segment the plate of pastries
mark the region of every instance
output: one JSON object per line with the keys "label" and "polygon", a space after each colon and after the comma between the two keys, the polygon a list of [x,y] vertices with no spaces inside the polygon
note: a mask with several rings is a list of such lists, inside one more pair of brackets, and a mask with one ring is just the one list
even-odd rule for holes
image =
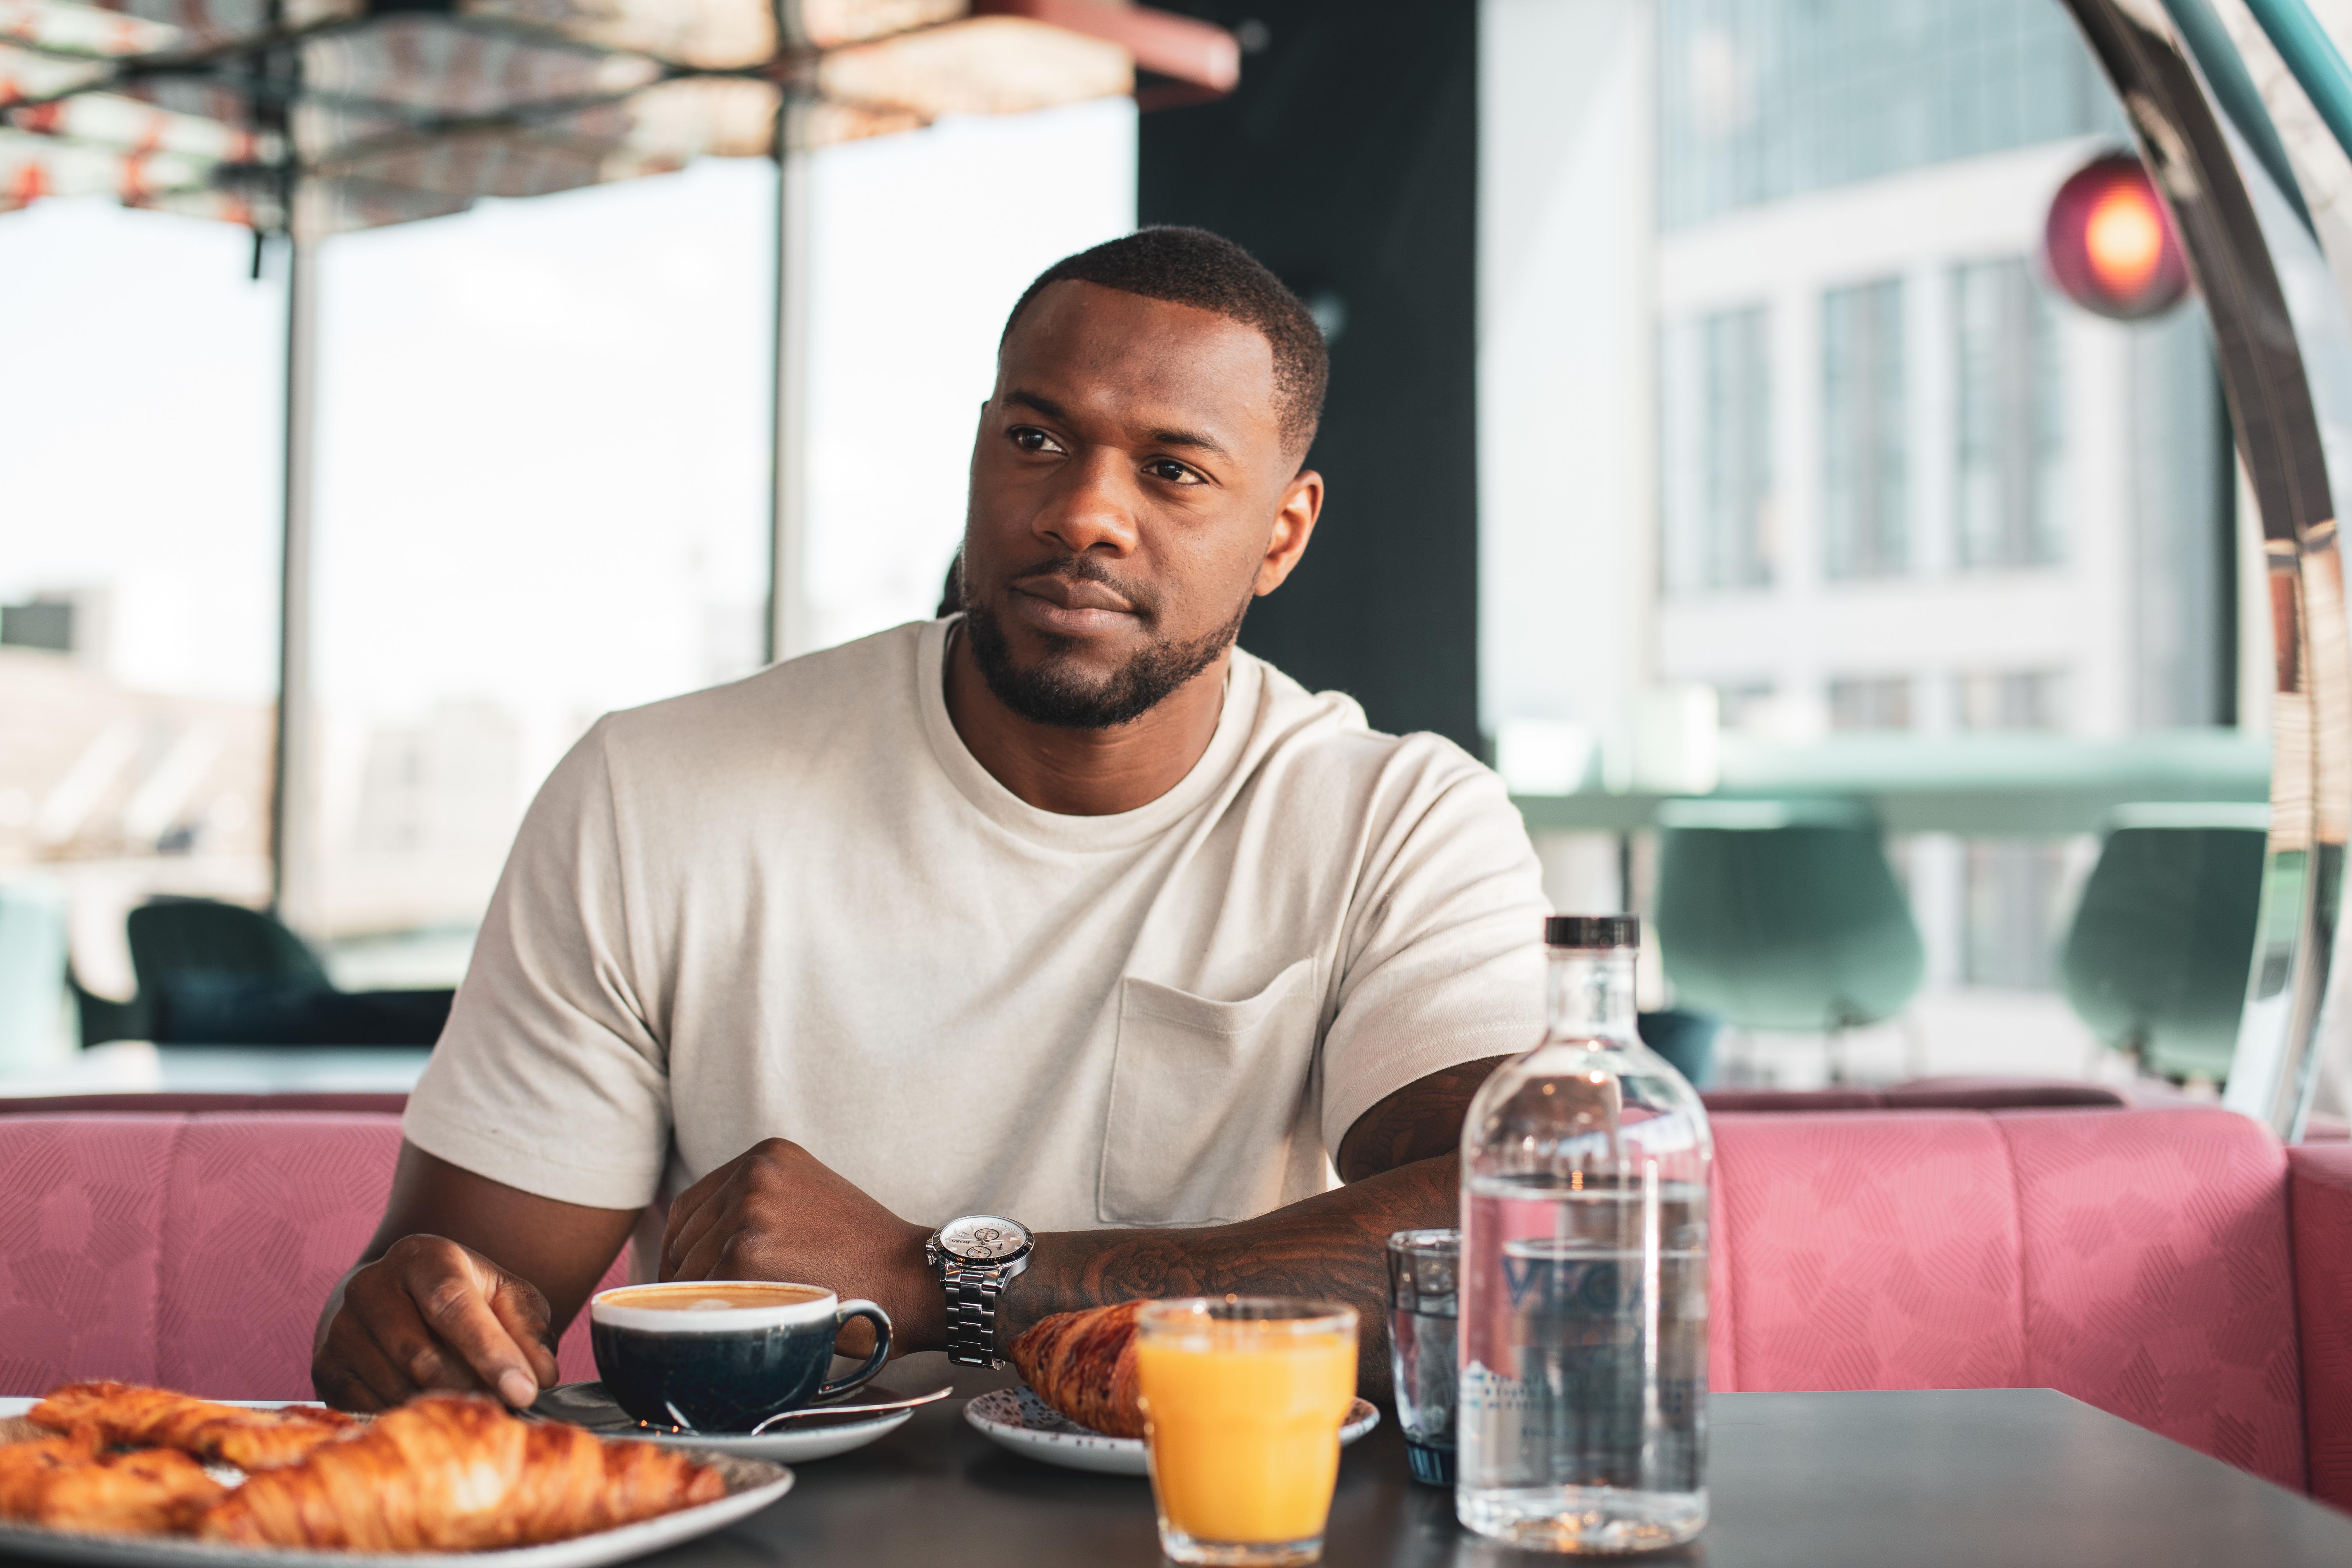
{"label": "plate of pastries", "polygon": [[388,1558],[406,1563],[458,1558],[510,1568],[597,1568],[701,1536],[759,1510],[791,1489],[793,1472],[771,1462],[603,1437],[569,1425],[520,1419],[488,1397],[426,1394],[376,1416],[353,1416],[315,1406],[253,1407],[213,1402],[160,1389],[95,1381],[60,1386],[17,1416],[0,1417],[0,1552],[138,1568],[267,1563],[280,1568]]}
{"label": "plate of pastries", "polygon": [[[1042,1318],[1014,1341],[1007,1353],[1026,1386],[992,1391],[970,1400],[964,1411],[967,1421],[992,1442],[1027,1457],[1069,1468],[1139,1477],[1149,1474],[1136,1369],[1139,1312],[1147,1303],[1137,1301]],[[1344,1446],[1371,1431],[1380,1420],[1377,1407],[1360,1397],[1352,1402],[1339,1436]]]}

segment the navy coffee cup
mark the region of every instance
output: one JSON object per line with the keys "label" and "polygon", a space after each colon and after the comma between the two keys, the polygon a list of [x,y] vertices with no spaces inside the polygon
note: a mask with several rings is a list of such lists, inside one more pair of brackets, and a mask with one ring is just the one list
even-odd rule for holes
{"label": "navy coffee cup", "polygon": [[[717,1434],[745,1432],[765,1418],[858,1388],[878,1372],[888,1354],[892,1331],[887,1312],[870,1300],[839,1301],[833,1292],[815,1286],[759,1281],[680,1281],[615,1288],[597,1294],[589,1304],[594,1359],[606,1389],[625,1411],[642,1422]],[[825,1384],[837,1330],[853,1317],[868,1319],[876,1330],[876,1346],[865,1363],[846,1379]]]}

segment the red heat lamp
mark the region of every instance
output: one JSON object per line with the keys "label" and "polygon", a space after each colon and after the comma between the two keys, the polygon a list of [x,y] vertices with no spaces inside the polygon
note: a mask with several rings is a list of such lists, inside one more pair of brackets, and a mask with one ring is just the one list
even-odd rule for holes
{"label": "red heat lamp", "polygon": [[2178,303],[2189,289],[2189,272],[2168,211],[2139,160],[2116,153],[2095,159],[2065,180],[2052,201],[2045,227],[2042,258],[2050,277],[2076,305],[2110,319],[2138,320],[2159,314]]}

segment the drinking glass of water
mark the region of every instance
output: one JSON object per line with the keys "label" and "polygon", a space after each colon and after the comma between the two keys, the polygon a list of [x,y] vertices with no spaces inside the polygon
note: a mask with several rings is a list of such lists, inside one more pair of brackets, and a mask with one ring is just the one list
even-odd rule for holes
{"label": "drinking glass of water", "polygon": [[1409,1468],[1415,1479],[1431,1485],[1451,1486],[1454,1483],[1457,1286],[1462,1233],[1454,1229],[1424,1229],[1393,1232],[1387,1243],[1391,1339],[1396,1410],[1406,1445]]}

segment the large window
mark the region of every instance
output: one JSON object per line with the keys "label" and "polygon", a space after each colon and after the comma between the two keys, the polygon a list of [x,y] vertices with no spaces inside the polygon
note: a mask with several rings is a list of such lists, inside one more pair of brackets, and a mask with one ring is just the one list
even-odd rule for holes
{"label": "large window", "polygon": [[1672,229],[1734,209],[1931,163],[2105,130],[2121,130],[2120,117],[2058,0],[1664,0],[1660,12],[1661,218]]}
{"label": "large window", "polygon": [[1898,279],[1827,290],[1822,300],[1822,516],[1826,574],[1832,578],[1860,578],[1900,574],[1909,566],[1909,510],[1903,286]]}
{"label": "large window", "polygon": [[2012,567],[2052,563],[2063,556],[2061,477],[2063,387],[2053,310],[2022,258],[1960,265],[1950,271],[1954,369],[1954,527],[1958,563],[1970,567]]}
{"label": "large window", "polygon": [[598,714],[746,673],[759,664],[766,583],[769,337],[775,173],[768,163],[709,161],[683,174],[478,207],[460,216],[336,237],[323,246],[316,658],[323,724],[321,818],[311,905],[287,913],[354,957],[368,983],[454,981],[525,805],[551,764]]}
{"label": "large window", "polygon": [[1669,334],[1664,380],[1666,433],[1664,482],[1669,586],[1680,591],[1699,591],[1764,585],[1771,581],[1773,501],[1768,310],[1758,307],[1707,314],[1681,324]]}
{"label": "large window", "polygon": [[[1660,0],[1625,8],[1513,4],[1482,9],[1481,145],[1505,149],[1481,174],[1481,256],[1482,401],[1566,420],[1654,385],[1655,447],[1627,428],[1625,479],[1588,439],[1570,479],[1531,419],[1481,432],[1482,535],[1496,558],[1538,563],[1559,586],[1495,593],[1481,670],[1498,738],[1520,724],[1598,754],[1581,794],[1533,776],[1519,791],[1563,842],[1541,844],[1560,908],[1643,899],[1642,832],[1624,859],[1577,860],[1565,840],[1626,821],[1612,787],[1866,801],[1884,822],[1927,961],[1904,1030],[1873,1033],[1865,1073],[2088,1071],[2097,1053],[2054,978],[2053,957],[2113,805],[2195,791],[2219,802],[2250,795],[2266,747],[2261,711],[2237,712],[2238,671],[2267,668],[2266,605],[2233,564],[2243,541],[2202,301],[2136,325],[2098,318],[2042,285],[2035,262],[2054,191],[2088,160],[2131,145],[2126,121],[2061,0]],[[1748,1067],[1794,1087],[1809,1078],[1803,1048],[1778,1042]],[[1710,693],[1719,720],[1712,751],[1663,716],[1698,714]],[[1647,658],[1559,659],[1563,638]],[[1624,334],[1621,312],[1646,301],[1657,330]],[[1571,87],[1526,61],[1576,61]],[[2167,733],[2245,721],[2244,733]],[[1671,931],[1659,941],[1667,976],[1677,967]]]}
{"label": "large window", "polygon": [[[282,286],[249,279],[250,238],[234,227],[122,207],[96,198],[41,201],[0,224],[0,880],[30,875],[60,889],[68,903],[79,977],[99,994],[126,1000],[134,989],[121,917],[158,892],[260,902],[268,898],[273,708],[276,688]],[[65,1045],[63,1016],[56,1039],[0,1042],[0,1068]]]}
{"label": "large window", "polygon": [[[374,984],[427,984],[456,979],[524,808],[554,762],[601,713],[747,675],[761,663],[767,617],[775,169],[751,160],[702,162],[683,174],[524,201],[331,242],[326,273],[319,655],[325,725],[323,866],[311,927],[334,942],[343,973]],[[781,580],[802,649],[929,616],[961,532],[973,410],[988,394],[1003,315],[1031,276],[1065,254],[1132,227],[1134,105],[1123,98],[1037,115],[961,121],[817,153],[811,173],[806,524]],[[1057,179],[1009,202],[996,172],[1047,167]]]}

